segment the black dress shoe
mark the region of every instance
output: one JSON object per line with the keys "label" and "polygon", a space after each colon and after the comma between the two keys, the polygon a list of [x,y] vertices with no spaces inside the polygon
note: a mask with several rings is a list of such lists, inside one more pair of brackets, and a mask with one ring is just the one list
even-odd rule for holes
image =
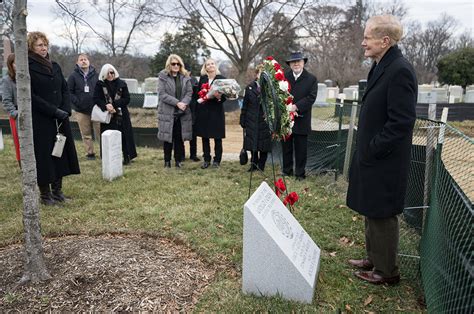
{"label": "black dress shoe", "polygon": [[199,162],[201,159],[196,156],[191,156],[190,159],[191,160],[195,162]]}
{"label": "black dress shoe", "polygon": [[175,163],[175,167],[178,168],[182,168],[183,166],[182,162],[176,161]]}
{"label": "black dress shoe", "polygon": [[201,169],[205,169],[209,167],[210,163],[206,161],[205,160],[201,166]]}
{"label": "black dress shoe", "polygon": [[164,168],[171,168],[171,162],[169,161],[165,161],[164,164]]}
{"label": "black dress shoe", "polygon": [[374,284],[378,285],[381,284],[393,285],[399,283],[400,279],[399,275],[392,277],[383,277],[377,274],[372,271],[357,271],[353,274],[358,278],[368,282]]}
{"label": "black dress shoe", "polygon": [[219,168],[220,166],[220,162],[213,161],[215,162],[212,163],[212,167],[215,168]]}
{"label": "black dress shoe", "polygon": [[350,265],[363,270],[372,270],[374,267],[373,263],[367,259],[349,259],[348,262]]}

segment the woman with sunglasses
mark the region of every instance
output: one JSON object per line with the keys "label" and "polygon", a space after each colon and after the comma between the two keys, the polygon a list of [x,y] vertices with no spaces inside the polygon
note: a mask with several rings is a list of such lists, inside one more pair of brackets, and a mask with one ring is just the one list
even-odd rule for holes
{"label": "woman with sunglasses", "polygon": [[[55,62],[51,60],[48,52],[49,42],[45,34],[41,32],[30,32],[27,39],[28,51],[29,72],[31,80],[31,99],[34,147],[36,161],[37,179],[40,192],[40,200],[43,205],[55,205],[69,199],[62,193],[62,177],[72,174],[79,174],[80,170],[74,141],[69,122],[71,111],[70,95],[60,66]],[[66,138],[61,157],[52,156],[53,150],[58,133],[63,134]]]}
{"label": "woman with sunglasses", "polygon": [[192,138],[192,118],[191,111],[189,107],[192,97],[193,91],[191,80],[185,68],[181,57],[175,54],[171,54],[168,58],[165,65],[165,69],[160,72],[158,76],[158,92],[159,96],[158,115],[158,139],[163,141],[164,155],[164,168],[171,168],[171,155],[174,147],[174,158],[176,168],[182,168],[181,162],[184,158],[184,141],[190,141]]}
{"label": "woman with sunglasses", "polygon": [[109,64],[103,65],[99,74],[99,79],[96,84],[94,91],[94,103],[98,105],[103,111],[107,111],[111,113],[112,117],[109,124],[101,123],[100,128],[101,135],[105,130],[117,130],[121,132],[122,138],[123,165],[128,165],[137,155],[133,134],[132,126],[128,109],[128,105],[130,102],[130,96],[126,82],[119,78],[119,73],[113,65]]}

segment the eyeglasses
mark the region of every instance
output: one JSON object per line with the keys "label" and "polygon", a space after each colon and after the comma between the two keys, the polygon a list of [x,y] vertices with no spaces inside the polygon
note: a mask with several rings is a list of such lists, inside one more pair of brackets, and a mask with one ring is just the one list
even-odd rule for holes
{"label": "eyeglasses", "polygon": [[110,70],[109,74],[114,75],[115,75],[115,72],[111,71]]}
{"label": "eyeglasses", "polygon": [[171,63],[172,66],[181,66],[181,64],[179,63]]}

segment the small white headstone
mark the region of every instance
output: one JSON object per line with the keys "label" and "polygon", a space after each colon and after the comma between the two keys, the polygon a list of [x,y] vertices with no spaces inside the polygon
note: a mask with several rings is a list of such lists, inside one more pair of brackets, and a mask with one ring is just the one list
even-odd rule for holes
{"label": "small white headstone", "polygon": [[329,87],[327,88],[328,94],[327,98],[331,99],[335,99],[338,98],[339,90],[339,88],[337,87]]}
{"label": "small white headstone", "polygon": [[436,94],[431,92],[418,92],[418,98],[417,102],[423,104],[435,104],[436,102]]}
{"label": "small white headstone", "polygon": [[433,85],[427,84],[421,84],[423,85],[418,85],[418,92],[431,92],[431,91],[434,87]]}
{"label": "small white headstone", "polygon": [[150,78],[145,78],[144,83],[144,90],[142,90],[146,93],[157,93],[158,83],[158,78],[156,77],[148,77]]}
{"label": "small white headstone", "polygon": [[157,108],[158,104],[158,95],[155,93],[145,93],[144,95],[144,99],[143,108]]}
{"label": "small white headstone", "polygon": [[122,145],[121,132],[116,130],[108,130],[103,132],[101,137],[102,153],[102,175],[105,180],[111,181],[114,179],[123,175],[122,154]]}
{"label": "small white headstone", "polygon": [[450,101],[450,103],[458,103],[462,101],[463,91],[463,90],[462,86],[454,85],[453,85],[449,87]]}
{"label": "small white headstone", "polygon": [[0,150],[3,150],[4,148],[4,144],[2,130],[0,127]]}
{"label": "small white headstone", "polygon": [[320,262],[320,249],[309,236],[294,217],[288,210],[267,183],[263,182],[244,205],[243,260],[242,289],[244,293],[269,296],[280,295],[284,298],[307,303],[312,303],[313,297],[318,275]]}
{"label": "small white headstone", "polygon": [[474,103],[474,90],[467,90],[464,99],[464,103]]}
{"label": "small white headstone", "polygon": [[433,88],[431,92],[436,94],[436,102],[437,104],[442,103],[448,103],[448,90],[445,88]]}
{"label": "small white headstone", "polygon": [[357,98],[357,93],[358,89],[353,87],[347,87],[343,89],[343,93],[345,94],[345,99],[348,100],[356,100]]}
{"label": "small white headstone", "polygon": [[326,84],[318,83],[318,88],[317,97],[314,104],[313,105],[319,106],[324,105],[322,106],[327,105],[326,98],[327,100],[327,88]]}
{"label": "small white headstone", "polygon": [[132,93],[138,93],[138,80],[136,79],[128,78],[124,78],[122,79],[126,82],[129,92]]}

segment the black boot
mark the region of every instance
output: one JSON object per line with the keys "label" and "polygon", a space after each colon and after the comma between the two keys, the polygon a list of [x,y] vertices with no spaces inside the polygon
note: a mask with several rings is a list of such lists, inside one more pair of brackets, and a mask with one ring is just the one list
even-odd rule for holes
{"label": "black boot", "polygon": [[169,161],[165,161],[164,164],[164,168],[171,168],[171,162]]}
{"label": "black boot", "polygon": [[52,197],[55,201],[60,202],[64,202],[69,200],[71,199],[67,197],[63,194],[62,189],[62,178],[59,179],[51,184],[52,190]]}
{"label": "black boot", "polygon": [[41,185],[39,186],[40,194],[40,200],[41,204],[48,206],[53,206],[57,204],[57,202],[53,199],[50,188],[49,184],[45,184],[47,185]]}

